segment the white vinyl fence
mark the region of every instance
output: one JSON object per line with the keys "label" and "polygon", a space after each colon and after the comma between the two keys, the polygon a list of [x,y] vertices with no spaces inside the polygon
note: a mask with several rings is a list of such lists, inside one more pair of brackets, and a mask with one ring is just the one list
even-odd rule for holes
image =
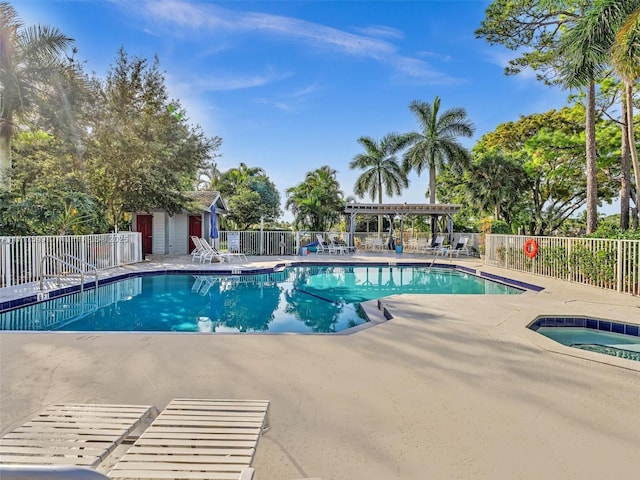
{"label": "white vinyl fence", "polygon": [[220,231],[218,239],[211,240],[218,249],[233,252],[240,252],[250,256],[275,256],[298,255],[301,248],[317,240],[316,235],[319,235],[327,241],[336,237],[348,243],[349,234],[342,232],[309,232],[275,231]]}
{"label": "white vinyl fence", "polygon": [[[349,232],[278,231],[219,231],[219,238],[211,241],[217,249],[240,252],[250,256],[275,256],[296,255],[300,254],[300,249],[316,241],[318,234],[325,242],[337,239],[349,244]],[[354,241],[356,247],[361,248],[370,240],[376,238],[381,238],[385,246],[389,237],[389,232],[382,232],[379,236],[378,232],[356,232]],[[462,236],[470,237],[469,247],[477,248],[480,236],[475,233],[453,233],[452,238],[453,245]],[[411,236],[405,231],[403,240],[405,244],[411,239],[424,241],[425,246],[430,237],[430,233],[418,233]],[[396,232],[395,239],[396,245],[400,239],[400,232]],[[443,233],[446,239],[447,234]]]}
{"label": "white vinyl fence", "polygon": [[71,236],[24,236],[0,237],[0,288],[38,281],[45,276],[86,273],[91,274],[97,271],[142,261],[141,234],[133,231],[114,234]]}
{"label": "white vinyl fence", "polygon": [[[533,236],[495,235],[491,234],[485,238],[486,263],[512,270],[541,275],[612,290],[633,295],[640,295],[640,240],[626,240]],[[526,240],[534,240],[538,246],[538,251],[534,258],[529,258],[525,253]]]}

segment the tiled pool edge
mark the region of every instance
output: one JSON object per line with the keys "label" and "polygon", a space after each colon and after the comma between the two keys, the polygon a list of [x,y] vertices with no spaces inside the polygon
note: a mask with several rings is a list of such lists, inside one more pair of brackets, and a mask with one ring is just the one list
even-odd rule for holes
{"label": "tiled pool edge", "polygon": [[[118,281],[134,277],[166,274],[231,276],[269,274],[290,266],[314,266],[337,265],[323,261],[310,261],[300,262],[292,261],[277,263],[271,267],[256,268],[250,269],[233,268],[222,270],[205,270],[194,268],[163,268],[126,272],[103,278],[98,278],[98,286],[106,285]],[[454,264],[415,262],[361,262],[340,262],[338,266],[382,266],[411,267],[429,267],[453,269],[520,289],[538,292],[544,290],[543,287],[476,270],[476,269]],[[0,313],[17,308],[27,306],[58,297],[79,292],[83,289],[96,288],[95,281],[87,281],[82,288],[79,284],[27,295],[0,303]]]}
{"label": "tiled pool edge", "polygon": [[566,327],[583,328],[612,333],[617,333],[631,336],[640,337],[640,324],[633,324],[622,322],[613,321],[608,319],[596,318],[584,315],[563,316],[545,315],[540,315],[527,325],[530,330],[535,331],[542,327]]}
{"label": "tiled pool edge", "polygon": [[[640,373],[640,362],[602,353],[585,350],[565,345],[542,334],[538,333],[535,329],[531,328],[537,321],[544,319],[551,323],[555,321],[560,323],[564,318],[565,324],[559,324],[560,327],[567,327],[566,323],[567,319],[571,322],[578,323],[578,329],[581,320],[589,318],[592,320],[618,324],[627,325],[625,322],[596,318],[592,315],[587,314],[581,315],[564,315],[540,314],[532,321],[524,325],[524,329],[530,336],[527,338],[535,345],[549,352],[560,355],[588,361],[617,368],[634,371]],[[617,333],[610,330],[602,330],[609,333]],[[640,329],[640,322],[631,326],[637,325]]]}

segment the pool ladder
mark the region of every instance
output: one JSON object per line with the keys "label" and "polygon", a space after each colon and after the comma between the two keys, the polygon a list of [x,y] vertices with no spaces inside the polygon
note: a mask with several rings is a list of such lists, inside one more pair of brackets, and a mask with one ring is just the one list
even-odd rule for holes
{"label": "pool ladder", "polygon": [[[74,264],[66,261],[59,257],[52,255],[46,255],[41,258],[40,265],[40,277],[39,284],[40,290],[44,290],[44,280],[48,277],[57,277],[57,285],[60,286],[60,282],[61,272],[59,267],[62,265],[67,267],[72,270],[79,273],[80,279],[80,290],[83,291],[84,287],[84,276],[85,270]],[[77,257],[65,253],[64,258],[68,258],[74,262],[93,269],[95,278],[95,286],[97,289],[98,283],[98,270],[93,264],[88,263]],[[57,266],[55,274],[48,274],[44,273],[44,265],[46,260],[53,260]]]}

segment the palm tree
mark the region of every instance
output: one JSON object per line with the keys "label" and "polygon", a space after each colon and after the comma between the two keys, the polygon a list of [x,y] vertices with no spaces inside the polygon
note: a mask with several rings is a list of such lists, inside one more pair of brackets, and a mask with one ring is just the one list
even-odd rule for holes
{"label": "palm tree", "polygon": [[[406,173],[396,159],[395,154],[402,149],[401,138],[396,134],[387,134],[379,143],[369,136],[361,137],[357,141],[365,148],[366,153],[357,154],[349,164],[350,169],[360,169],[365,170],[358,178],[354,187],[354,193],[361,198],[368,193],[373,201],[377,195],[378,204],[382,204],[383,187],[385,193],[389,196],[401,194],[403,188],[408,188],[409,182]],[[378,233],[382,233],[382,216],[378,215]]]}
{"label": "palm tree", "polygon": [[290,209],[295,216],[294,223],[302,228],[307,227],[314,231],[327,231],[330,227],[338,222],[344,210],[344,196],[336,177],[337,171],[328,166],[323,166],[306,174],[304,182],[287,190],[287,200],[285,208]]}
{"label": "palm tree", "polygon": [[[471,163],[471,156],[467,149],[458,142],[458,137],[471,137],[475,129],[474,125],[467,117],[466,109],[460,108],[452,108],[440,113],[440,98],[436,96],[432,105],[415,99],[408,108],[416,115],[420,128],[420,132],[413,132],[403,136],[403,145],[411,146],[403,157],[403,168],[407,172],[413,169],[419,176],[425,168],[429,170],[429,200],[431,204],[436,204],[436,171],[447,164],[460,171]],[[436,230],[437,216],[433,216],[431,221],[433,234]]]}
{"label": "palm tree", "polygon": [[471,156],[467,149],[458,142],[457,137],[472,137],[475,127],[467,117],[466,111],[462,108],[453,108],[440,113],[440,98],[436,96],[432,105],[415,99],[409,106],[410,110],[416,115],[421,131],[407,134],[403,139],[403,145],[411,146],[403,157],[403,166],[405,171],[415,170],[419,176],[424,169],[429,169],[429,193],[430,203],[436,203],[436,176],[437,170],[447,164],[459,169],[470,164]]}
{"label": "palm tree", "polygon": [[60,64],[58,60],[67,48],[74,42],[56,29],[46,26],[24,27],[15,10],[8,2],[0,2],[0,176],[0,184],[9,190],[11,186],[11,140],[16,130],[15,121],[36,101],[41,86],[47,83],[59,70]]}
{"label": "palm tree", "polygon": [[217,162],[210,162],[203,169],[198,170],[195,185],[195,190],[215,190],[217,186],[220,179],[221,173],[218,167]]}
{"label": "palm tree", "polygon": [[264,169],[260,167],[248,167],[245,163],[241,162],[238,167],[234,167],[221,174],[217,180],[216,185],[222,195],[227,196],[231,196],[235,194],[239,188],[246,184],[250,179],[257,177],[265,177],[266,173]]}
{"label": "palm tree", "polygon": [[625,108],[628,144],[633,166],[635,182],[635,203],[637,208],[640,189],[640,169],[635,139],[633,109],[633,87],[635,82],[640,76],[640,6],[628,16],[617,34],[611,50],[612,62],[615,70],[625,84]]}
{"label": "palm tree", "polygon": [[531,184],[523,165],[498,153],[490,153],[482,156],[470,167],[465,176],[465,193],[469,201],[483,212],[492,212],[495,220],[503,219],[510,224],[512,219],[513,208],[521,197],[521,193]]}
{"label": "palm tree", "polygon": [[598,196],[597,191],[597,170],[596,163],[597,157],[595,131],[595,83],[603,74],[610,59],[610,49],[614,42],[615,35],[622,23],[638,5],[638,0],[600,0],[593,5],[561,39],[558,51],[561,66],[559,72],[562,83],[569,88],[587,88],[585,132],[586,140],[587,207],[587,233],[592,233],[597,227],[598,216],[597,211]]}

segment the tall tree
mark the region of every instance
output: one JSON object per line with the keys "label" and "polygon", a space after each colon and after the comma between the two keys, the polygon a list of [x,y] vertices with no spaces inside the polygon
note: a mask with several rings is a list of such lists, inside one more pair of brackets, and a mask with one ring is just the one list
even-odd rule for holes
{"label": "tall tree", "polygon": [[403,138],[403,143],[409,147],[403,157],[403,166],[405,171],[415,170],[419,176],[426,168],[429,172],[429,193],[430,203],[436,203],[436,179],[437,169],[447,164],[460,171],[470,164],[471,156],[468,150],[459,143],[458,137],[471,137],[475,129],[474,125],[467,117],[466,111],[462,108],[452,108],[440,113],[440,98],[436,96],[432,105],[415,99],[408,108],[416,115],[421,131],[408,133]]}
{"label": "tall tree", "polygon": [[54,28],[40,25],[25,27],[14,8],[7,2],[0,2],[0,186],[11,189],[11,141],[16,129],[16,121],[30,108],[40,89],[54,79],[61,66],[60,61],[64,53],[72,44],[73,40]]}
{"label": "tall tree", "polygon": [[216,187],[229,202],[230,212],[227,218],[234,228],[247,229],[263,220],[269,222],[277,220],[281,213],[280,206],[280,194],[273,183],[266,174],[265,170],[259,167],[250,167],[243,163],[221,174]]}
{"label": "tall tree", "polygon": [[596,121],[595,104],[596,81],[603,76],[610,57],[609,53],[619,26],[629,14],[637,0],[596,0],[564,35],[559,44],[558,53],[562,61],[559,71],[561,82],[569,88],[586,87],[587,91],[586,108],[586,128],[587,214],[587,233],[593,233],[597,227],[597,203],[596,139],[595,125]]}
{"label": "tall tree", "polygon": [[183,192],[191,189],[198,170],[207,162],[215,148],[216,142],[202,133],[201,129],[188,124],[184,113],[176,100],[169,100],[163,76],[160,72],[158,58],[151,64],[145,59],[136,57],[131,58],[121,49],[101,91],[100,115],[95,119],[92,138],[87,150],[87,161],[92,191],[104,204],[112,225],[118,226],[127,211],[148,211],[154,208],[161,208],[172,214],[180,211],[187,205],[188,199]]}
{"label": "tall tree", "polygon": [[[584,163],[584,108],[581,104],[570,108],[522,117],[517,121],[499,125],[496,130],[484,135],[476,147],[478,152],[490,152],[497,151],[510,158],[522,162],[531,186],[523,191],[527,194],[528,225],[527,230],[533,234],[547,234],[559,227],[573,214],[584,206],[586,195]],[[599,188],[598,196],[611,202],[616,193],[617,186],[614,180],[601,173],[598,180]],[[618,146],[612,147],[602,138],[601,162],[608,162],[614,156],[604,149],[608,146],[613,150]],[[614,125],[599,125],[599,129],[608,136],[620,130]],[[606,170],[599,167],[599,172]],[[523,215],[519,215],[520,219],[524,220]]]}
{"label": "tall tree", "polygon": [[[403,189],[409,186],[407,175],[398,162],[395,154],[402,149],[401,138],[396,134],[388,134],[379,142],[369,136],[359,137],[358,142],[365,148],[365,153],[357,154],[349,164],[350,169],[358,169],[365,170],[358,178],[354,187],[354,193],[361,198],[368,194],[373,202],[377,197],[378,204],[382,204],[383,191],[389,196],[400,195]],[[382,233],[382,217],[381,214],[378,218],[378,233]]]}
{"label": "tall tree", "polygon": [[195,190],[216,190],[221,176],[221,174],[216,161],[211,161],[198,171],[196,180],[194,184]]}
{"label": "tall tree", "polygon": [[229,197],[233,195],[237,189],[244,185],[252,178],[259,176],[265,176],[266,174],[265,170],[260,167],[250,167],[241,161],[238,167],[231,168],[220,175],[220,178],[218,182],[220,191],[222,195]]}
{"label": "tall tree", "polygon": [[[640,168],[635,138],[633,107],[633,85],[640,77],[640,6],[638,7],[624,19],[624,23],[618,31],[612,46],[611,51],[614,68],[625,84],[625,121],[627,129],[627,143],[633,166],[635,185],[635,198],[634,228],[638,229],[638,205],[640,193]],[[633,4],[640,5],[637,0]]]}
{"label": "tall tree", "polygon": [[517,52],[519,56],[511,60],[505,70],[507,74],[519,73],[528,67],[537,72],[538,78],[550,83],[560,81],[567,87],[586,87],[586,140],[585,144],[587,177],[587,231],[594,231],[597,225],[597,199],[595,124],[595,83],[607,61],[607,52],[620,22],[621,12],[635,9],[637,0],[494,0],[487,10],[485,18],[476,32],[476,37],[483,37],[492,44],[501,44]]}
{"label": "tall tree", "polygon": [[484,213],[493,214],[494,220],[503,220],[511,224],[515,208],[525,191],[531,186],[531,182],[522,163],[498,152],[494,151],[486,154],[481,154],[465,174],[464,183],[467,199]]}
{"label": "tall tree", "polygon": [[[471,156],[468,150],[459,143],[458,137],[471,137],[475,129],[473,124],[468,118],[464,108],[452,108],[440,113],[441,99],[436,95],[433,104],[417,100],[413,100],[409,107],[416,117],[421,131],[409,133],[403,136],[403,144],[409,147],[403,157],[403,167],[406,172],[414,169],[419,176],[426,168],[429,172],[429,199],[432,204],[436,204],[436,178],[437,170],[448,164],[453,170],[462,173],[464,167],[469,165],[471,161]],[[432,221],[432,234],[436,234],[437,224],[437,217],[433,216]]]}
{"label": "tall tree", "polygon": [[313,231],[327,231],[339,222],[341,216],[344,211],[344,196],[336,177],[337,171],[328,166],[323,166],[315,170],[307,173],[303,182],[287,190],[287,200],[285,208],[291,210],[295,217],[294,222],[299,228],[307,228]]}

